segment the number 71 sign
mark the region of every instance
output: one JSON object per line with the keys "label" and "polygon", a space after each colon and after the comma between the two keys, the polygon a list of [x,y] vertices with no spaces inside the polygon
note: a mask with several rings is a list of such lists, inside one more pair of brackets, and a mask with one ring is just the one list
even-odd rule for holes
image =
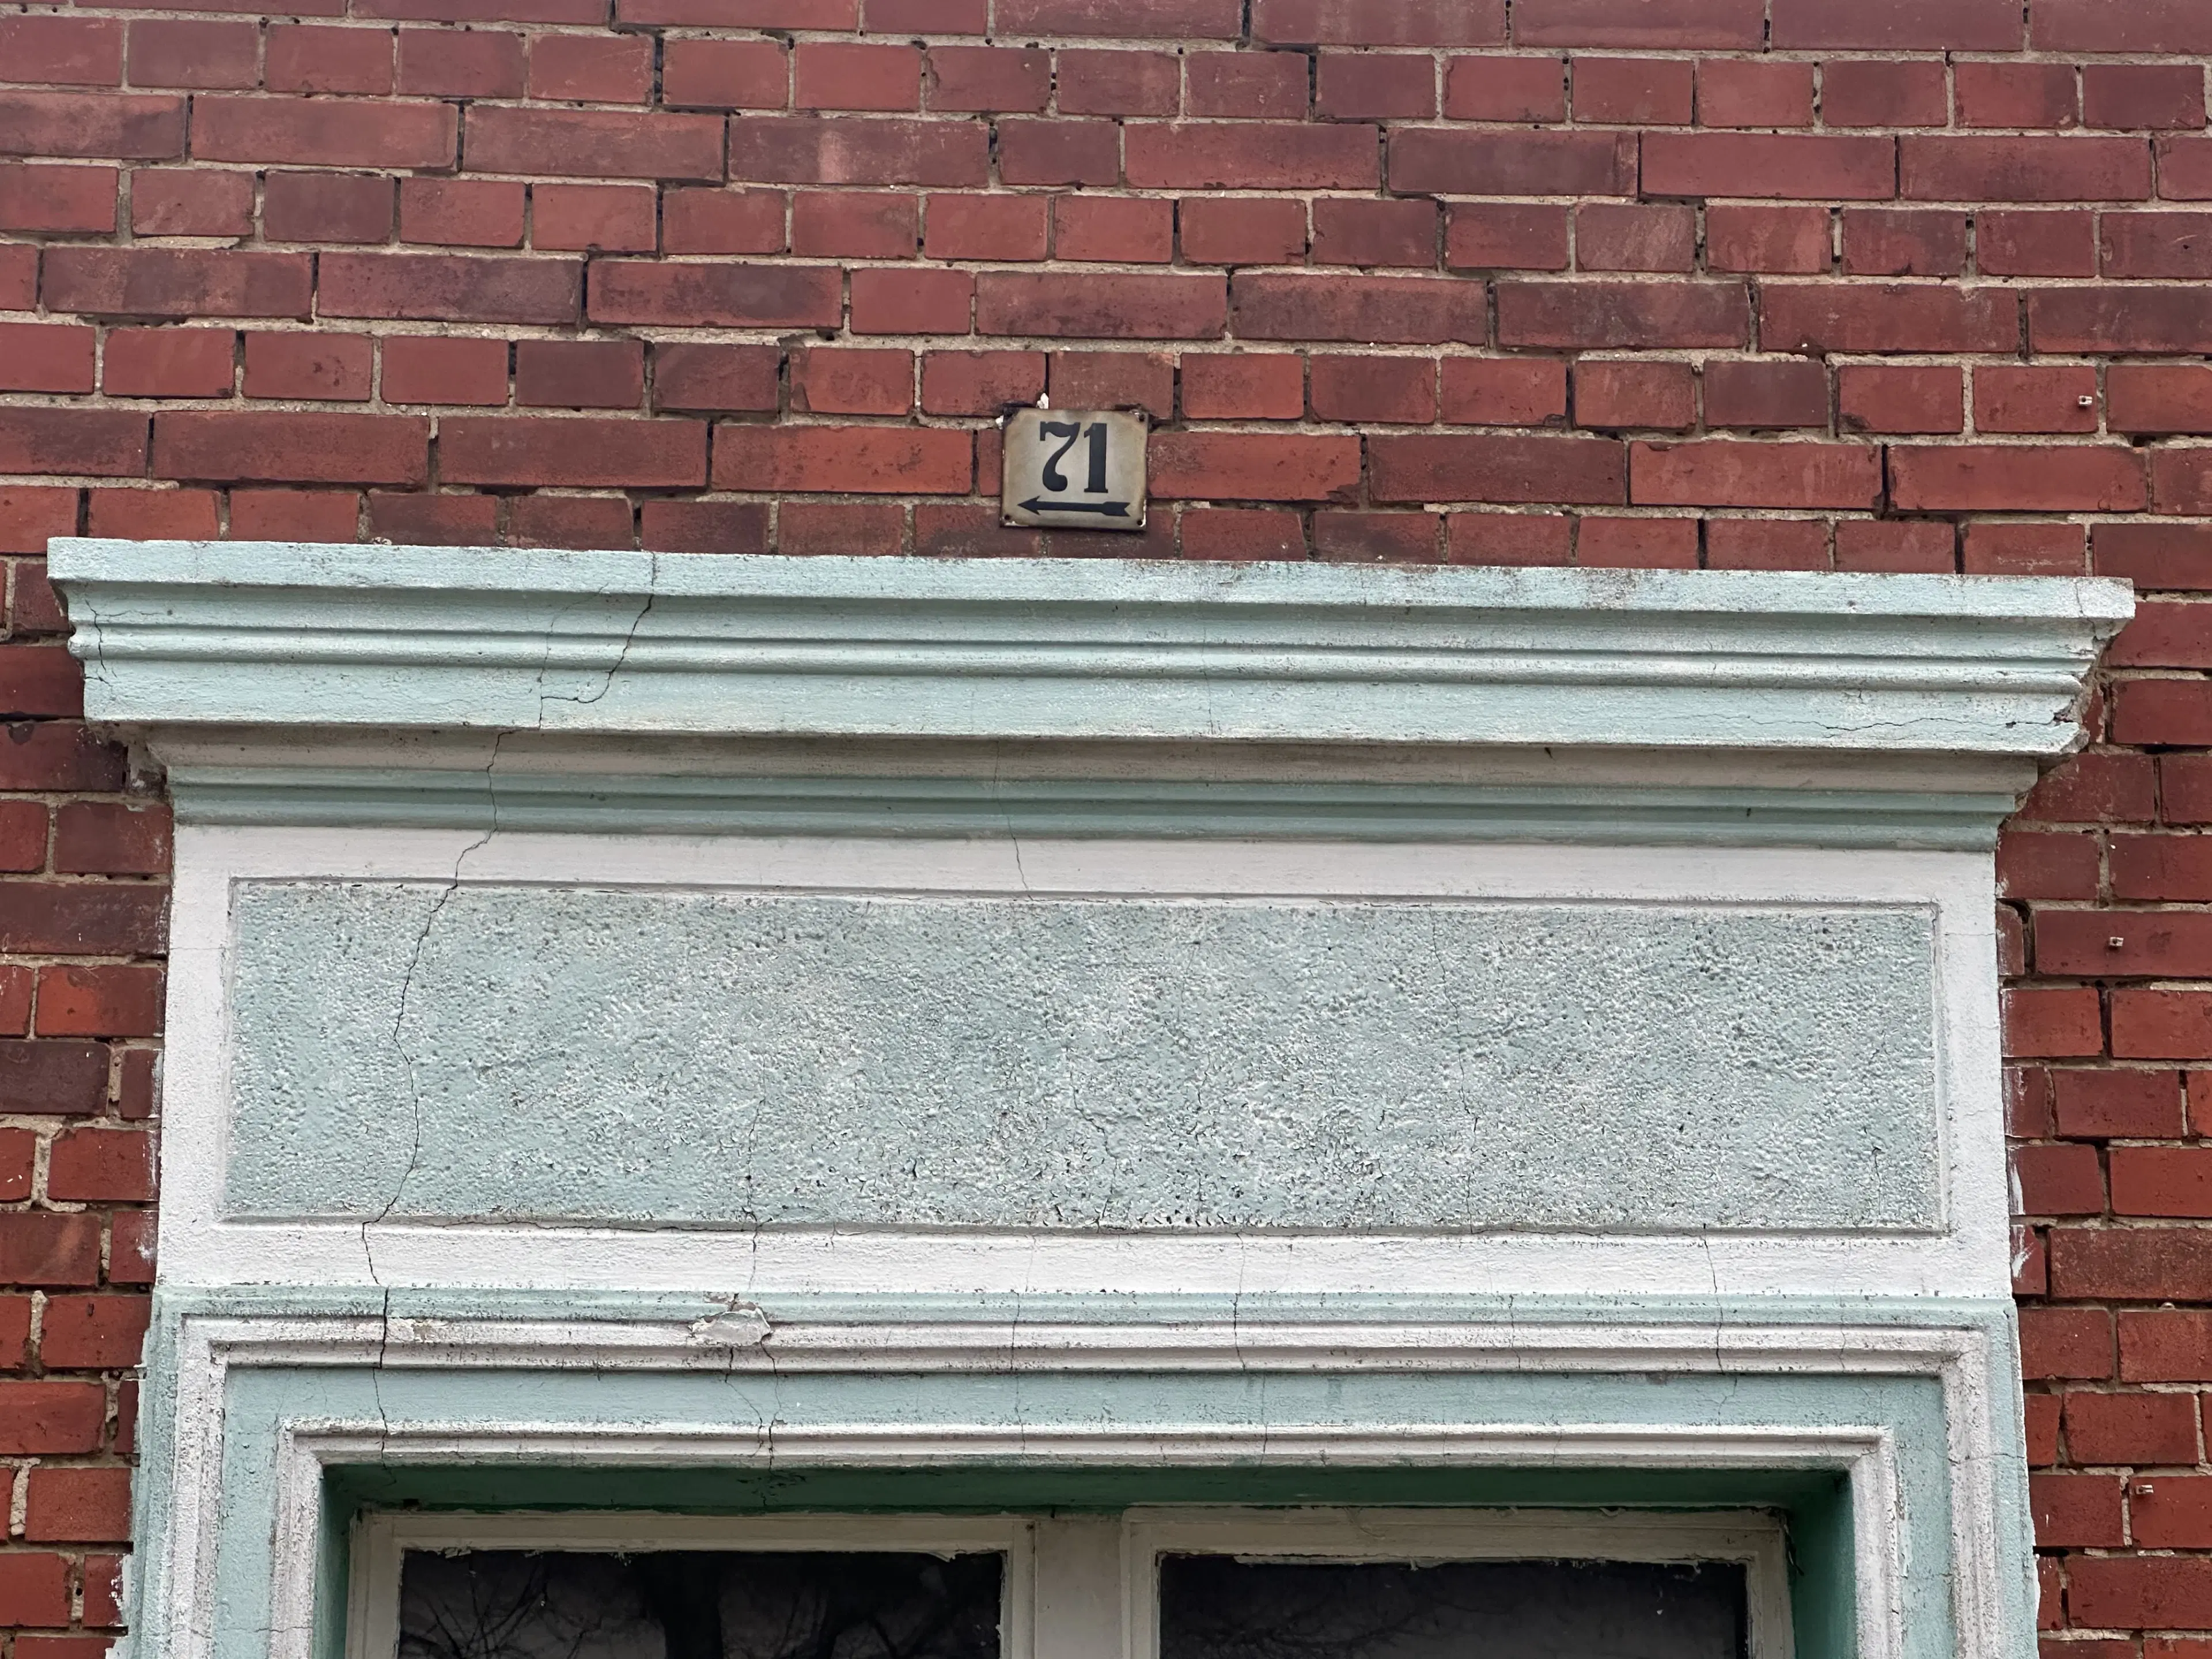
{"label": "number 71 sign", "polygon": [[1002,520],[1009,525],[1133,531],[1143,530],[1146,520],[1146,416],[1121,411],[1051,410],[1030,407],[1016,410],[1005,422],[1002,486]]}

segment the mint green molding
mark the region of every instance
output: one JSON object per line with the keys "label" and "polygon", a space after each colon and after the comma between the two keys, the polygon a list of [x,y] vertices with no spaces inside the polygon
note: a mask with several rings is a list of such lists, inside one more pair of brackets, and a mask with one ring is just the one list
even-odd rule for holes
{"label": "mint green molding", "polygon": [[2105,580],[1713,572],[1182,564],[1151,562],[731,556],[58,538],[49,556],[88,666],[87,714],[101,721],[648,734],[1586,745],[2057,757],[2075,742],[2075,702],[2095,652],[2132,610],[2125,585]]}

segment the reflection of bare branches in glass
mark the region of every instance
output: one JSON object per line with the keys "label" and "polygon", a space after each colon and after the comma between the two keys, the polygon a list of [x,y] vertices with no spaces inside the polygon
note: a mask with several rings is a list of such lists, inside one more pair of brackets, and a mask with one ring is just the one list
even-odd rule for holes
{"label": "reflection of bare branches in glass", "polygon": [[908,1553],[652,1552],[635,1555],[486,1551],[449,1554],[410,1553],[403,1570],[401,1633],[396,1659],[998,1659],[1001,1561],[995,1554],[939,1558]]}
{"label": "reflection of bare branches in glass", "polygon": [[1169,1556],[1160,1562],[1160,1659],[1743,1659],[1747,1638],[1743,1568],[1725,1563],[1684,1566],[1615,1562],[1509,1561],[1418,1564],[1254,1561],[1224,1556]]}

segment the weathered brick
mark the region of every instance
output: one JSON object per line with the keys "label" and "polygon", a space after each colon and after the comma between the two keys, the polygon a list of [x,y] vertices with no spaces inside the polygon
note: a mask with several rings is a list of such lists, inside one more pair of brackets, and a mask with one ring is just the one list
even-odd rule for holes
{"label": "weathered brick", "polygon": [[2151,195],[2151,155],[2148,140],[2090,137],[1929,137],[1909,135],[1899,139],[1899,193],[1909,199],[1966,202],[2051,202],[2143,199]]}
{"label": "weathered brick", "polygon": [[1648,195],[1834,200],[1887,199],[1898,194],[1896,141],[1887,137],[1721,133],[1645,134],[1641,145],[1641,186]]}
{"label": "weathered brick", "polygon": [[1620,504],[1626,501],[1625,457],[1620,442],[1589,437],[1471,434],[1377,436],[1370,441],[1370,489],[1376,501]]}
{"label": "weathered brick", "polygon": [[[690,114],[521,108],[494,105],[472,107],[469,128],[470,166],[486,171],[562,176],[719,181],[723,176],[723,123],[719,118]],[[739,124],[738,132],[750,132],[782,117]],[[741,177],[737,167],[738,140],[732,137],[732,174]],[[438,166],[435,161],[393,165]]]}
{"label": "weathered brick", "polygon": [[1285,44],[1370,46],[1468,46],[1503,45],[1505,38],[1504,0],[1254,0],[1253,30],[1257,39]]}
{"label": "weathered brick", "polygon": [[1056,276],[992,271],[975,278],[975,329],[984,334],[1104,338],[1212,338],[1223,333],[1226,320],[1226,286],[1221,277],[1194,275],[1095,274],[1073,284]]}
{"label": "weathered brick", "polygon": [[725,425],[715,429],[712,479],[714,489],[809,493],[965,495],[973,482],[973,443],[968,432],[938,428],[821,426],[779,428]]}
{"label": "weathered brick", "polygon": [[162,411],[155,416],[152,470],[157,477],[202,480],[420,484],[427,478],[429,427],[426,418],[385,415],[288,411],[195,412]]}
{"label": "weathered brick", "polygon": [[1567,348],[1739,347],[1748,343],[1750,318],[1747,295],[1742,283],[1722,282],[1627,283],[1564,283],[1501,281],[1497,286],[1498,338],[1501,346]]}
{"label": "weathered brick", "polygon": [[708,429],[703,422],[679,419],[629,420],[608,418],[458,416],[444,417],[440,427],[440,465],[445,481],[458,483],[629,488],[700,487],[707,479]]}
{"label": "weathered brick", "polygon": [[[733,181],[791,184],[953,186],[982,186],[988,179],[989,133],[981,124],[964,122],[845,119],[763,115],[732,123],[728,141],[728,175]],[[659,117],[701,123],[697,132],[681,135],[682,160],[699,171],[665,172],[658,167],[629,176],[720,177],[720,124],[701,118]],[[616,121],[644,121],[654,117],[608,117]],[[520,170],[547,170],[525,161]]]}
{"label": "weathered brick", "polygon": [[1490,131],[1410,127],[1392,130],[1389,138],[1389,185],[1400,194],[1628,195],[1636,189],[1636,142],[1632,135],[1603,132]]}
{"label": "weathered brick", "polygon": [[1639,442],[1630,446],[1630,500],[1638,505],[1692,505],[1790,507],[1869,507],[1878,504],[1882,488],[1880,452],[1870,446],[1812,442],[1760,443],[1712,441],[1686,444]]}

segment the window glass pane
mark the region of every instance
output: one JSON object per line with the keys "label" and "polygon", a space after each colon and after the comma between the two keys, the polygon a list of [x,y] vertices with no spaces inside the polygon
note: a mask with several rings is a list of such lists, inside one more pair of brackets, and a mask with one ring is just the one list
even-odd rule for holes
{"label": "window glass pane", "polygon": [[1244,1560],[1228,1556],[1180,1555],[1160,1559],[1160,1659],[1742,1659],[1747,1638],[1746,1572],[1740,1564],[1668,1565],[1554,1560],[1351,1564]]}
{"label": "window glass pane", "polygon": [[416,1553],[404,1557],[398,1659],[999,1659],[1002,1558],[988,1553],[945,1558],[915,1553],[649,1552],[633,1554],[508,1551]]}

